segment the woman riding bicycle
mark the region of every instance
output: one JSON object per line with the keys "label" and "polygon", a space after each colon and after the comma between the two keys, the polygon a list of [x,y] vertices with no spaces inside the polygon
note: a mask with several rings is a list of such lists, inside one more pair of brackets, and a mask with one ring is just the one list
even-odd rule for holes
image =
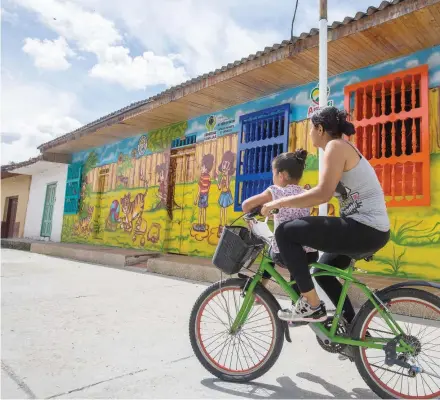
{"label": "woman riding bicycle", "polygon": [[[335,194],[340,204],[340,217],[329,217],[325,216],[301,218],[281,224],[275,232],[276,240],[281,256],[286,266],[295,278],[302,295],[296,304],[287,310],[280,310],[278,314],[281,319],[288,321],[305,321],[314,322],[323,320],[327,313],[324,304],[317,294],[310,274],[305,246],[324,252],[320,259],[321,263],[344,269],[349,266],[353,256],[366,253],[373,253],[385,246],[388,241],[390,225],[383,192],[375,171],[369,163],[351,143],[342,138],[343,134],[350,136],[356,133],[354,125],[346,120],[348,114],[333,107],[326,107],[313,114],[310,135],[314,146],[324,150],[322,167],[319,174],[319,182],[317,186],[303,193],[274,200],[264,204],[261,213],[267,217],[272,210],[284,208],[307,208],[328,202]],[[332,301],[336,306],[342,290],[341,283],[334,277],[325,276],[316,279]],[[355,313],[348,298],[344,305],[344,318],[350,323]]]}

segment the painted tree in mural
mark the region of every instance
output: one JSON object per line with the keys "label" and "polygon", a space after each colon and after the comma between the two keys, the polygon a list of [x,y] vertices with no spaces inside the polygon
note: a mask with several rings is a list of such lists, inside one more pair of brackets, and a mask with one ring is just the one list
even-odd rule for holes
{"label": "painted tree in mural", "polygon": [[83,166],[83,177],[87,176],[87,175],[92,169],[96,167],[96,165],[98,162],[99,161],[98,156],[95,151],[91,151],[87,157],[87,158]]}
{"label": "painted tree in mural", "polygon": [[184,136],[188,125],[187,120],[170,126],[153,131],[148,134],[148,147],[152,152],[163,150],[170,147],[173,140]]}
{"label": "painted tree in mural", "polygon": [[[170,148],[173,140],[184,136],[188,125],[187,120],[170,126],[153,131],[148,134],[148,147],[150,151],[162,151]],[[158,202],[153,209],[156,210],[162,208],[166,209],[171,220],[172,218],[172,210],[181,208],[175,201],[172,193],[168,193],[169,188],[168,179],[169,171],[168,171],[170,163],[169,158],[169,153],[165,153],[165,158],[164,163],[156,166],[156,173],[158,176],[159,187],[158,192]]]}
{"label": "painted tree in mural", "polygon": [[82,173],[82,180],[80,200],[79,217],[80,220],[84,220],[88,217],[88,213],[89,205],[85,200],[91,196],[92,190],[92,185],[88,182],[87,177],[88,173],[95,167],[99,160],[97,155],[95,151],[91,151],[88,156],[83,166]]}

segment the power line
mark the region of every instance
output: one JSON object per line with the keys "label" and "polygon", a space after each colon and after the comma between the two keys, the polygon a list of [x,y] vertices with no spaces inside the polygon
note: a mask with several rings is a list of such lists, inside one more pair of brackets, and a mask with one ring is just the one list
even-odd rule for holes
{"label": "power line", "polygon": [[293,31],[294,23],[296,16],[298,5],[299,0],[296,0],[296,3],[294,13],[292,20],[291,27],[291,41],[293,38]]}

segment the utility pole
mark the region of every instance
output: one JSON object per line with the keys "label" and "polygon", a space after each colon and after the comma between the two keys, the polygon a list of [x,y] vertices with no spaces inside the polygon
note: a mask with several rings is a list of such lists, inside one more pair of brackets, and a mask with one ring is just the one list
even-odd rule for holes
{"label": "utility pole", "polygon": [[[326,107],[328,102],[327,95],[328,80],[327,79],[327,40],[328,36],[327,17],[327,0],[319,0],[319,108]],[[326,216],[328,208],[327,203],[319,205],[319,215]],[[323,150],[319,148],[319,170],[322,171]]]}

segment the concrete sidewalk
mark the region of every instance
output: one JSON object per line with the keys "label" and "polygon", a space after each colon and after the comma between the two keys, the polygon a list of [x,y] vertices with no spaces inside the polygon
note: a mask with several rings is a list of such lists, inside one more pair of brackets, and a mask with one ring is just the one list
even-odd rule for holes
{"label": "concrete sidewalk", "polygon": [[[148,272],[202,282],[215,282],[221,279],[221,272],[213,266],[210,259],[177,255],[164,254],[143,250],[68,243],[58,243],[42,241],[36,241],[25,239],[1,239],[2,248],[9,248],[28,251],[35,253],[56,257],[112,267],[140,273]],[[362,274],[357,277],[371,288],[380,289],[403,280],[400,278],[396,278]],[[349,291],[349,295],[355,307],[359,308],[366,300],[365,296],[354,285]],[[278,285],[270,283],[269,288],[272,292],[278,295],[284,295]],[[283,276],[288,279],[287,271],[280,270]],[[228,277],[224,273],[223,278]]]}
{"label": "concrete sidewalk", "polygon": [[136,274],[114,268],[108,268],[21,251],[2,250],[2,349],[1,398],[8,399],[38,398],[82,399],[209,398],[277,399],[288,398],[317,399],[357,399],[374,398],[352,363],[339,360],[337,355],[325,352],[318,344],[314,335],[308,327],[291,328],[293,343],[285,343],[279,359],[269,371],[255,382],[240,384],[222,382],[206,371],[194,355],[188,336],[188,322],[193,305],[204,289],[205,285],[153,274]]}
{"label": "concrete sidewalk", "polygon": [[[156,253],[142,250],[69,243],[59,243],[40,241],[35,241],[27,239],[12,239],[6,240],[2,239],[2,248],[7,248],[30,251],[30,252],[45,255],[117,268],[139,273],[153,273],[195,281],[212,283],[228,277],[225,273],[222,277],[220,270],[213,266],[211,259],[178,255]],[[277,284],[271,282],[268,288],[277,295],[285,295]],[[281,274],[288,280],[289,274],[284,270],[280,270]],[[259,266],[255,266],[254,271]]]}

